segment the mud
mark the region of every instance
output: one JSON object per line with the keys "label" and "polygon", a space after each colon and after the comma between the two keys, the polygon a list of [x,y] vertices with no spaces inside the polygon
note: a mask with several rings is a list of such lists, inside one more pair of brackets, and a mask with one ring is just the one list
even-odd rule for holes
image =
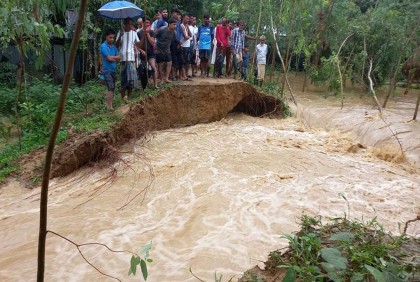
{"label": "mud", "polygon": [[91,161],[97,161],[106,156],[105,149],[110,146],[121,146],[132,138],[137,139],[152,131],[178,127],[188,126],[201,123],[207,123],[223,119],[230,112],[242,112],[254,116],[260,116],[270,113],[282,117],[282,110],[278,101],[273,97],[260,92],[247,83],[239,82],[229,83],[211,83],[196,85],[178,85],[165,90],[155,97],[149,97],[139,103],[132,106],[121,122],[115,125],[111,132],[96,132],[87,136],[73,138],[67,141],[57,149],[53,160],[51,177],[64,176],[76,170]]}

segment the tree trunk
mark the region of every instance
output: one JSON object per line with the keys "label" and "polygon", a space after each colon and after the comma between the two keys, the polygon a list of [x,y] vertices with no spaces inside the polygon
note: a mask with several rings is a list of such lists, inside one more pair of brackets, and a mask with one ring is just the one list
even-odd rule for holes
{"label": "tree trunk", "polygon": [[69,88],[72,76],[75,58],[77,53],[77,49],[87,8],[87,4],[88,0],[80,0],[79,17],[75,29],[71,46],[69,61],[64,78],[60,95],[60,98],[49,140],[46,156],[41,189],[40,202],[40,223],[39,227],[38,250],[37,282],[44,282],[45,262],[45,254],[47,231],[48,192],[49,182],[52,159],[57,135],[59,130],[64,110],[66,95]]}
{"label": "tree trunk", "polygon": [[21,34],[20,33],[18,41],[17,39],[18,44],[19,56],[19,63],[17,75],[17,84],[18,92],[15,101],[15,107],[14,107],[18,137],[19,147],[20,151],[22,148],[22,129],[20,123],[19,105],[21,93],[22,91],[22,86],[24,78],[25,70],[25,66],[23,48],[23,34]]}
{"label": "tree trunk", "polygon": [[275,61],[276,55],[274,49],[275,51],[275,47],[273,42],[272,49],[272,56],[271,67],[269,79],[271,83],[273,79],[273,76],[275,68]]}
{"label": "tree trunk", "polygon": [[419,107],[420,101],[420,91],[417,95],[417,100],[414,114],[413,119],[414,120],[416,120]]}

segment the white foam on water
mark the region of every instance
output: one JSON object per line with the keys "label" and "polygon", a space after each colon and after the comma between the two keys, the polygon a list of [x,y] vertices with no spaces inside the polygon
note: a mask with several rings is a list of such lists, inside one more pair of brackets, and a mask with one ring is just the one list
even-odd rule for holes
{"label": "white foam on water", "polygon": [[[111,171],[107,169],[99,171],[89,168],[85,168],[67,177],[54,180],[50,192],[49,228],[78,243],[95,242],[105,243],[113,249],[136,250],[153,239],[151,255],[154,261],[149,267],[149,281],[197,281],[187,270],[191,267],[194,273],[205,280],[212,280],[215,271],[225,277],[238,275],[266,258],[269,252],[285,246],[287,242],[281,236],[298,229],[298,219],[303,212],[310,215],[320,214],[327,218],[348,214],[347,203],[339,194],[345,195],[350,205],[350,217],[369,219],[375,217],[390,231],[398,232],[398,224],[415,217],[419,210],[419,175],[412,174],[398,167],[371,157],[368,153],[352,154],[346,152],[347,138],[317,130],[307,131],[294,119],[278,120],[253,118],[243,115],[234,115],[223,121],[198,125],[169,132],[157,132],[145,146],[135,145],[134,151],[147,157],[152,165],[155,179],[142,202],[142,195],[121,211],[116,211],[127,202],[129,192],[132,197],[149,182],[146,160],[138,158],[138,154],[124,155],[124,162],[114,166],[119,173],[112,185],[104,181]],[[15,183],[3,189],[0,210],[2,214],[0,234],[0,281],[35,281],[37,229],[38,190],[24,191]],[[47,281],[109,281],[88,266],[73,246],[54,236],[49,236],[47,256]],[[129,282],[139,279],[127,276],[130,255],[109,253],[102,247],[90,247],[83,249],[88,257],[104,272]],[[81,206],[77,206],[102,190],[102,194]],[[416,225],[409,230],[413,235],[420,232]],[[132,168],[124,167],[127,162]],[[30,194],[35,196],[25,200]]]}

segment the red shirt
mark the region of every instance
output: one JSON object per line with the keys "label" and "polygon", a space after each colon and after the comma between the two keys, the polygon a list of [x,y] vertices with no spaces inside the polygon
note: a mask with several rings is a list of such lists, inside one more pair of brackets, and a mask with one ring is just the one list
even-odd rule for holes
{"label": "red shirt", "polygon": [[220,47],[222,46],[225,47],[228,45],[228,39],[231,35],[231,31],[227,25],[224,27],[220,24],[219,23],[216,27],[216,34],[217,46]]}

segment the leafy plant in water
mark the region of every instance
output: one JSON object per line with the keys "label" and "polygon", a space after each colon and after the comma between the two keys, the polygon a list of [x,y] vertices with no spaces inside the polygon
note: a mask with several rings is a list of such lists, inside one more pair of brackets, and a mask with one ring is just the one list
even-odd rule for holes
{"label": "leafy plant in water", "polygon": [[150,250],[152,247],[152,241],[148,244],[147,244],[140,249],[139,252],[142,256],[136,255],[132,255],[130,263],[130,267],[128,273],[128,275],[132,275],[130,274],[136,275],[137,271],[137,268],[139,265],[144,279],[146,281],[148,277],[148,274],[147,263],[152,263],[153,261],[150,257],[149,259],[150,254]]}

